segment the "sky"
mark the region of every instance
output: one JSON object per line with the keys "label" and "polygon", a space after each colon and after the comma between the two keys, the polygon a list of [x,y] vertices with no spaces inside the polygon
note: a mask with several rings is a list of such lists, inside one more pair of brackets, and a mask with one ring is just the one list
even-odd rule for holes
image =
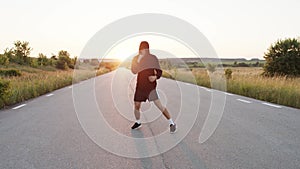
{"label": "sky", "polygon": [[[300,35],[299,9],[300,5],[300,0],[288,0],[284,1],[272,0],[250,0],[252,1],[234,0],[220,1],[214,0],[159,0],[143,1],[139,0],[115,1],[117,0],[96,1],[86,0],[82,1],[76,0],[67,0],[63,1],[55,0],[48,1],[38,0],[2,0],[0,3],[0,17],[1,21],[0,32],[0,54],[6,48],[13,46],[13,42],[17,40],[28,41],[33,49],[31,56],[37,56],[39,52],[48,55],[56,54],[61,50],[67,50],[73,56],[79,56],[85,45],[93,35],[107,25],[121,18],[135,14],[148,13],[159,13],[171,15],[182,19],[197,27],[206,37],[215,49],[219,57],[226,58],[262,58],[270,45],[279,39],[292,38],[298,38]],[[131,43],[123,42],[128,46],[120,44],[119,51],[124,51],[124,55],[128,55],[138,49],[138,40],[143,39],[141,37]],[[121,58],[127,56],[121,56],[123,52],[113,51],[109,56]],[[164,48],[164,39],[152,39],[152,44],[161,42],[160,48]],[[126,54],[125,48],[129,49]]]}

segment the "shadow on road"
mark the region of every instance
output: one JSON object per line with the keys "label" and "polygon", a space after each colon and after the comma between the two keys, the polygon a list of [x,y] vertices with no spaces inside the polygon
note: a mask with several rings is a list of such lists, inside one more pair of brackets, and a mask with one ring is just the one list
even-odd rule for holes
{"label": "shadow on road", "polygon": [[[134,139],[135,143],[135,145],[138,155],[139,153],[141,157],[145,156],[145,155],[149,154],[147,148],[148,147],[145,141],[138,141],[135,139]],[[151,158],[140,158],[141,164],[144,169],[154,168],[151,166],[153,165],[152,162]],[[131,134],[133,138],[140,138],[143,139],[144,137],[144,133],[142,131],[138,130],[131,130]]]}

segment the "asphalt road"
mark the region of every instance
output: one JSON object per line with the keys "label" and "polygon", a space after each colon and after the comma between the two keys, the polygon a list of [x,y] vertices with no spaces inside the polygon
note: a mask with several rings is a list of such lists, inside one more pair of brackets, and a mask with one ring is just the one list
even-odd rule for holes
{"label": "asphalt road", "polygon": [[[131,131],[133,116],[132,98],[135,81],[133,76],[128,70],[122,69],[67,87],[63,88],[4,110],[0,111],[0,169],[13,168],[19,169],[26,168],[119,168],[205,168],[209,169],[214,168],[281,168],[285,169],[294,168],[300,168],[300,110],[288,107],[266,103],[261,101],[233,94],[226,94],[226,102],[222,117],[213,134],[203,143],[199,144],[199,136],[212,105],[219,105],[210,101],[216,91],[164,78],[158,79],[158,91],[163,103],[166,104],[179,128],[177,134],[168,134],[168,123],[159,112],[154,105],[148,102],[142,105],[142,120],[146,122],[139,131]],[[101,133],[108,130],[98,120],[99,114],[88,114],[96,110],[101,110],[102,116],[115,131],[128,137],[141,138],[147,138],[164,133],[167,138],[185,136],[179,143],[174,145],[168,151],[152,156],[151,153],[155,152],[147,142],[140,144],[119,140]],[[111,144],[115,151],[120,150],[142,156],[151,156],[147,158],[133,158],[120,156],[113,152],[103,149],[98,143],[103,144]],[[193,120],[189,121],[190,117],[180,122],[180,112],[187,112],[196,107],[199,113]],[[87,94],[90,90],[95,96],[91,99]],[[92,99],[97,103],[97,108],[93,108]],[[198,92],[199,98],[192,95]],[[80,114],[84,109],[87,114]],[[188,126],[193,126],[187,133]],[[182,90],[177,90],[180,85]],[[160,146],[158,141],[155,146]],[[189,97],[183,97],[187,93]],[[123,102],[129,100],[128,104]]]}

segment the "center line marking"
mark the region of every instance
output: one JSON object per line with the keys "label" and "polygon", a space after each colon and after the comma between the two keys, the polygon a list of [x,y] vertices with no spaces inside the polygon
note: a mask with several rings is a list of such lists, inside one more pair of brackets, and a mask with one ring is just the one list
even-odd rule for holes
{"label": "center line marking", "polygon": [[278,108],[283,108],[280,106],[268,103],[264,103],[266,102],[262,103],[262,104],[273,107]]}
{"label": "center line marking", "polygon": [[27,104],[23,104],[18,106],[17,106],[11,109],[15,110],[25,106]]}
{"label": "center line marking", "polygon": [[246,100],[240,99],[236,99],[239,101],[246,103],[251,103],[251,102]]}
{"label": "center line marking", "polygon": [[47,95],[45,96],[48,97],[55,95],[52,93]]}

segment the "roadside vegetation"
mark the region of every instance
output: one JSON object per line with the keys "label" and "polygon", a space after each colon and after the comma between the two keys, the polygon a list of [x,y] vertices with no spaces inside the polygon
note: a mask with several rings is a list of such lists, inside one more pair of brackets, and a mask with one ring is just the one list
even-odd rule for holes
{"label": "roadside vegetation", "polygon": [[[250,60],[236,59],[225,59],[220,62],[216,62],[210,58],[203,63],[201,60],[189,59],[174,59],[176,60],[161,59],[160,63],[162,67],[164,77],[187,82],[199,85],[245,96],[282,105],[300,108],[300,44],[298,40],[294,39],[286,39],[284,40],[279,40],[270,46],[264,56],[265,60],[254,59]],[[18,103],[44,94],[71,84],[99,75],[112,71],[121,65],[128,68],[130,67],[130,61],[123,62],[113,61],[99,63],[98,59],[91,59],[77,60],[77,57],[71,57],[67,51],[62,50],[55,54],[49,57],[41,53],[36,57],[29,56],[32,50],[28,42],[15,41],[13,48],[7,49],[0,56],[0,108]],[[73,73],[75,69],[80,72],[76,78],[73,78]],[[222,84],[221,80],[226,80],[226,88],[218,83]],[[213,83],[210,77],[216,77]]]}
{"label": "roadside vegetation", "polygon": [[206,63],[206,67],[202,62],[187,62],[174,64],[164,60],[161,64],[164,70],[163,75],[164,77],[174,79],[212,88],[210,76],[219,77],[220,81],[226,79],[227,88],[224,88],[214,84],[213,88],[261,100],[277,104],[300,108],[300,43],[295,39],[286,39],[284,40],[279,40],[270,46],[264,57],[266,60],[262,62],[248,63],[244,62],[239,64],[236,61],[232,62],[222,63],[222,66],[214,63]]}
{"label": "roadside vegetation", "polygon": [[[290,78],[286,76],[273,76],[275,77],[262,76],[263,71],[264,72],[263,68],[253,68],[234,67],[230,68],[224,69],[217,68],[213,74],[216,76],[223,77],[223,79],[226,79],[227,88],[225,89],[216,85],[215,85],[214,89],[221,90],[236,94],[245,96],[277,104],[284,105],[297,108],[300,108],[300,78]],[[164,77],[195,84],[206,87],[211,88],[211,81],[208,70],[205,68],[192,68],[191,70],[182,68],[177,69],[176,78],[175,77],[174,70],[164,70],[163,75]]]}
{"label": "roadside vegetation", "polygon": [[[119,63],[115,62],[109,62],[101,63],[96,59],[86,59],[81,61],[77,61],[77,57],[71,57],[69,53],[63,50],[59,51],[57,55],[53,54],[50,58],[41,53],[36,57],[29,57],[32,50],[28,42],[15,41],[13,48],[5,50],[3,54],[0,54],[0,108],[2,108],[39,96],[52,91],[92,77],[106,73],[115,69]],[[79,71],[80,76],[77,76],[74,80],[73,75],[74,70]]]}

